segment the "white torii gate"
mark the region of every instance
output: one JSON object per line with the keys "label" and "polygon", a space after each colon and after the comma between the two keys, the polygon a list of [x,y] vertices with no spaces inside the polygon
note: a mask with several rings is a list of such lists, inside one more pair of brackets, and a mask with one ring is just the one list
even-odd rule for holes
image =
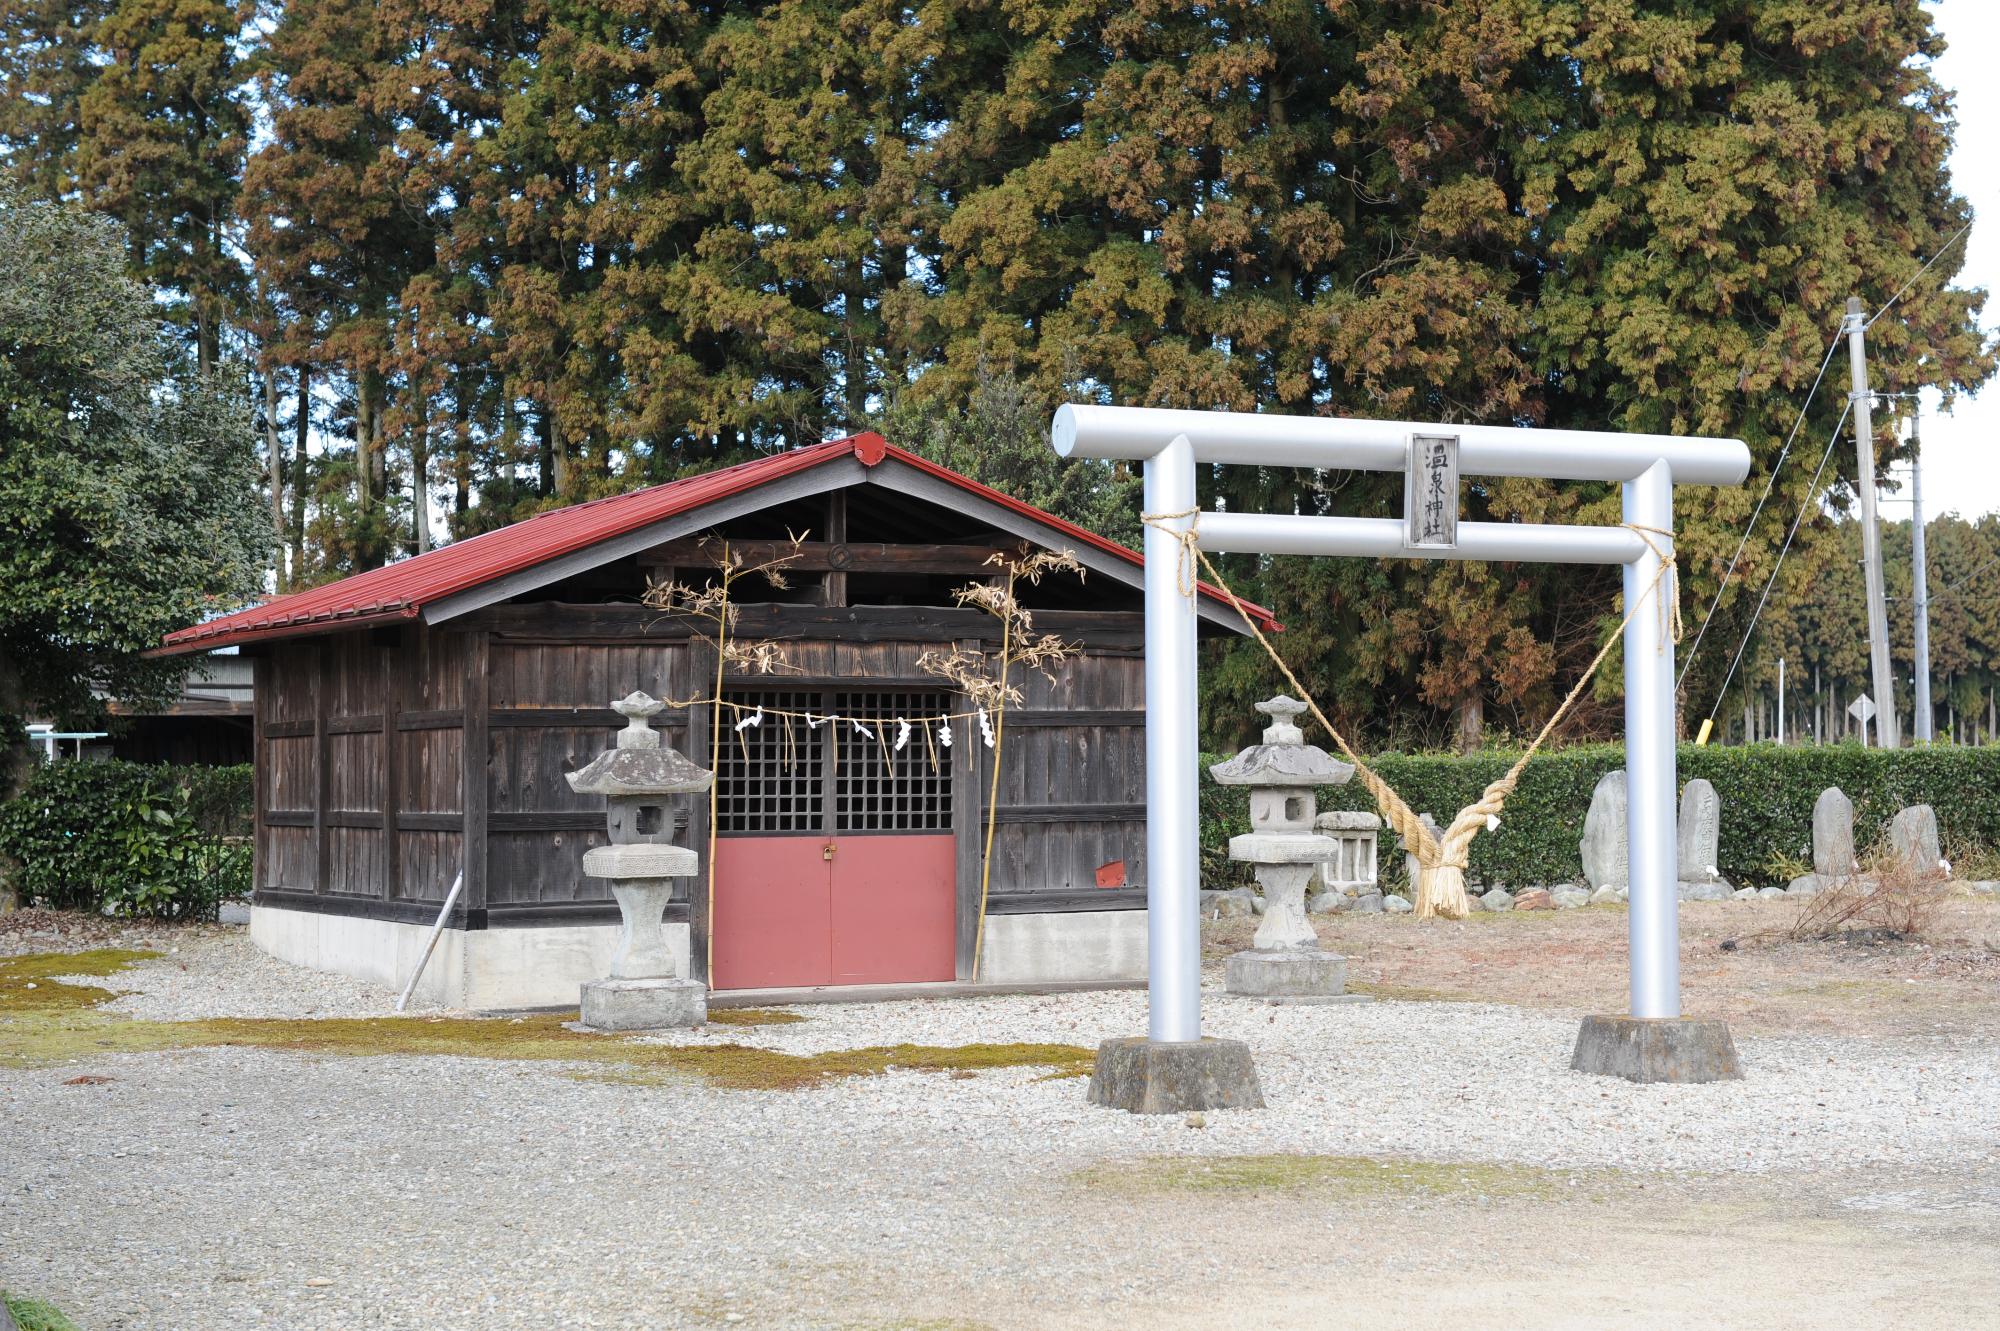
{"label": "white torii gate", "polygon": [[[1060,456],[1143,462],[1145,513],[1181,515],[1197,508],[1196,466],[1210,464],[1404,472],[1409,476],[1404,520],[1207,511],[1148,523],[1144,536],[1145,654],[1150,1045],[1184,1045],[1201,1040],[1197,782],[1196,607],[1180,587],[1181,535],[1191,527],[1202,551],[1621,565],[1628,612],[1651,585],[1672,553],[1673,484],[1736,485],[1749,473],[1749,450],[1740,440],[1069,404],[1052,419],[1051,442]],[[1587,1019],[1613,1023],[1612,1048],[1589,1060],[1580,1041],[1576,1065],[1646,1080],[1705,1080],[1738,1074],[1722,1023],[1681,1022],[1677,921],[1675,676],[1673,646],[1658,614],[1630,614],[1623,640],[1629,817],[1630,1019]],[[1623,487],[1623,526],[1584,526],[1456,521],[1459,474],[1616,482]],[[1416,474],[1419,457],[1448,476],[1450,503],[1443,529],[1418,517]],[[1200,1094],[1164,1103],[1156,1089],[1148,1109],[1204,1108]],[[1677,594],[1670,568],[1657,591],[1663,600]]]}

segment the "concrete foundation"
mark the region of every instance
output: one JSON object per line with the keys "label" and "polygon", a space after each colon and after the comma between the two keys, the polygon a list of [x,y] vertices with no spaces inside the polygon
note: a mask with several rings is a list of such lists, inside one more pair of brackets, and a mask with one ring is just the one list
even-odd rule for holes
{"label": "concrete foundation", "polygon": [[1268,999],[1322,998],[1344,996],[1345,958],[1316,949],[1252,950],[1237,953],[1228,959],[1225,972],[1227,993],[1241,996]]}
{"label": "concrete foundation", "polygon": [[1181,1113],[1214,1109],[1249,1109],[1265,1107],[1248,1044],[1234,1040],[1208,1039],[1192,1042],[1152,1042],[1143,1037],[1106,1040],[1100,1046],[1088,1093],[1089,1103],[1145,1114]]}
{"label": "concrete foundation", "polygon": [[1742,1079],[1743,1073],[1727,1024],[1721,1020],[1680,1018],[1647,1019],[1624,1016],[1589,1016],[1582,1021],[1570,1068],[1595,1075],[1617,1076],[1637,1083],[1701,1083]]}
{"label": "concrete foundation", "polygon": [[[577,1001],[580,984],[608,974],[621,931],[617,924],[477,930],[445,929],[412,999],[413,1005],[485,1010],[567,1006]],[[407,982],[428,939],[430,926],[259,906],[251,910],[250,931],[253,942],[268,955],[312,969],[346,975],[394,992]],[[665,943],[679,976],[687,975],[690,930],[686,923],[664,924]]]}
{"label": "concrete foundation", "polygon": [[[621,926],[603,925],[444,931],[411,1003],[474,1010],[565,1007],[577,1001],[580,984],[610,974]],[[995,915],[988,918],[981,981],[997,985],[1112,984],[1142,981],[1147,977],[1146,910]],[[353,977],[395,992],[407,981],[429,935],[429,926],[260,906],[251,909],[250,937],[262,951],[290,963]],[[662,930],[674,976],[687,976],[691,932],[686,923],[666,923]]]}
{"label": "concrete foundation", "polygon": [[1027,984],[1083,982],[1112,983],[1147,979],[1147,912],[1143,910],[990,915],[987,919],[979,981],[994,984]]}
{"label": "concrete foundation", "polygon": [[585,1027],[600,1031],[631,1031],[700,1026],[707,1021],[707,988],[700,981],[669,978],[607,979],[588,981],[580,986],[580,1022]]}

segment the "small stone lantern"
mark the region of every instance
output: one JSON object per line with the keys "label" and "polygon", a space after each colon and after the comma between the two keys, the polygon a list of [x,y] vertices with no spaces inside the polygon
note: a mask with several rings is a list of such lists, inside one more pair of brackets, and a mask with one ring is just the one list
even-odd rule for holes
{"label": "small stone lantern", "polygon": [[1250,864],[1264,890],[1265,911],[1251,948],[1230,958],[1226,968],[1227,992],[1283,1003],[1353,1001],[1344,991],[1345,958],[1321,950],[1305,910],[1305,889],[1316,868],[1338,852],[1340,843],[1313,830],[1317,812],[1316,787],[1348,782],[1355,769],[1305,742],[1296,719],[1307,706],[1283,694],[1255,706],[1272,720],[1261,742],[1209,770],[1219,784],[1249,786],[1251,831],[1230,839],[1230,858]]}
{"label": "small stone lantern", "polygon": [[685,977],[685,966],[668,952],[662,927],[665,908],[678,895],[675,884],[698,874],[697,852],[672,843],[688,827],[691,795],[709,788],[714,775],[663,743],[649,722],[665,705],[641,691],[611,704],[629,723],[616,737],[616,746],[566,778],[574,792],[606,796],[609,845],[584,852],[583,873],[608,880],[621,912],[621,932],[608,978],[584,983],[581,995],[581,1024],[597,1030],[627,1030],[698,1025],[706,1020],[706,985]]}

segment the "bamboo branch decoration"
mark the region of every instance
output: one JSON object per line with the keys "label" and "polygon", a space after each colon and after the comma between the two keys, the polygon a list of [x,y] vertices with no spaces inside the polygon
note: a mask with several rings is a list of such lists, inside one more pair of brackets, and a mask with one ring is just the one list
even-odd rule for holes
{"label": "bamboo branch decoration", "polygon": [[1015,590],[1022,581],[1035,585],[1051,570],[1074,572],[1081,580],[1086,571],[1070,550],[1027,555],[995,554],[986,563],[999,568],[1003,579],[960,587],[953,595],[957,604],[984,610],[1001,621],[1001,641],[998,656],[955,648],[948,652],[930,651],[919,657],[918,668],[953,683],[970,701],[991,717],[993,757],[987,792],[979,909],[974,942],[971,979],[979,979],[991,873],[991,860],[997,824],[997,807],[1007,707],[1024,699],[1020,689],[1011,682],[1010,672],[1017,664],[1055,680],[1054,665],[1074,654],[1075,647],[1055,635],[1036,633],[1030,611],[1020,605]]}
{"label": "bamboo branch decoration", "polygon": [[[719,773],[722,748],[725,673],[731,666],[745,673],[780,674],[792,669],[781,646],[770,642],[739,643],[730,637],[737,618],[732,593],[734,584],[745,577],[760,576],[774,589],[783,590],[791,586],[784,570],[802,557],[802,547],[808,533],[790,533],[789,549],[752,565],[724,539],[718,542],[715,565],[720,577],[700,588],[675,581],[649,582],[642,604],[667,614],[707,620],[714,626],[713,636],[696,634],[715,649],[715,670],[711,712],[710,771]],[[720,780],[710,782],[708,845],[706,967],[712,981],[714,944],[713,916],[715,899]]]}

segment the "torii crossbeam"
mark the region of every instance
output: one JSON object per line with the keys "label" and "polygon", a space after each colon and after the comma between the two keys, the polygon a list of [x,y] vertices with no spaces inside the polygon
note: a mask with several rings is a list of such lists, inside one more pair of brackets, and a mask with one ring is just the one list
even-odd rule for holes
{"label": "torii crossbeam", "polygon": [[[1180,584],[1181,543],[1190,528],[1201,551],[1620,565],[1628,609],[1663,574],[1659,596],[1678,595],[1672,580],[1673,485],[1740,485],[1749,471],[1749,450],[1740,440],[1071,404],[1056,412],[1050,438],[1059,456],[1142,462],[1144,475],[1145,648],[1150,1021],[1147,1041],[1108,1041],[1101,1051],[1092,1098],[1126,1108],[1170,1112],[1246,1103],[1244,1088],[1227,1085],[1236,1068],[1250,1079],[1248,1095],[1260,1104],[1247,1051],[1201,1038],[1197,783],[1196,610]],[[1660,615],[1631,614],[1623,639],[1629,818],[1630,1016],[1586,1019],[1572,1066],[1644,1080],[1707,1080],[1738,1075],[1726,1025],[1681,1018],[1675,808],[1677,794],[1674,649]],[[1197,464],[1404,472],[1410,478],[1402,520],[1197,511]],[[1623,486],[1623,525],[1584,526],[1456,521],[1459,474],[1599,481]],[[1432,502],[1449,480],[1448,513]]]}

